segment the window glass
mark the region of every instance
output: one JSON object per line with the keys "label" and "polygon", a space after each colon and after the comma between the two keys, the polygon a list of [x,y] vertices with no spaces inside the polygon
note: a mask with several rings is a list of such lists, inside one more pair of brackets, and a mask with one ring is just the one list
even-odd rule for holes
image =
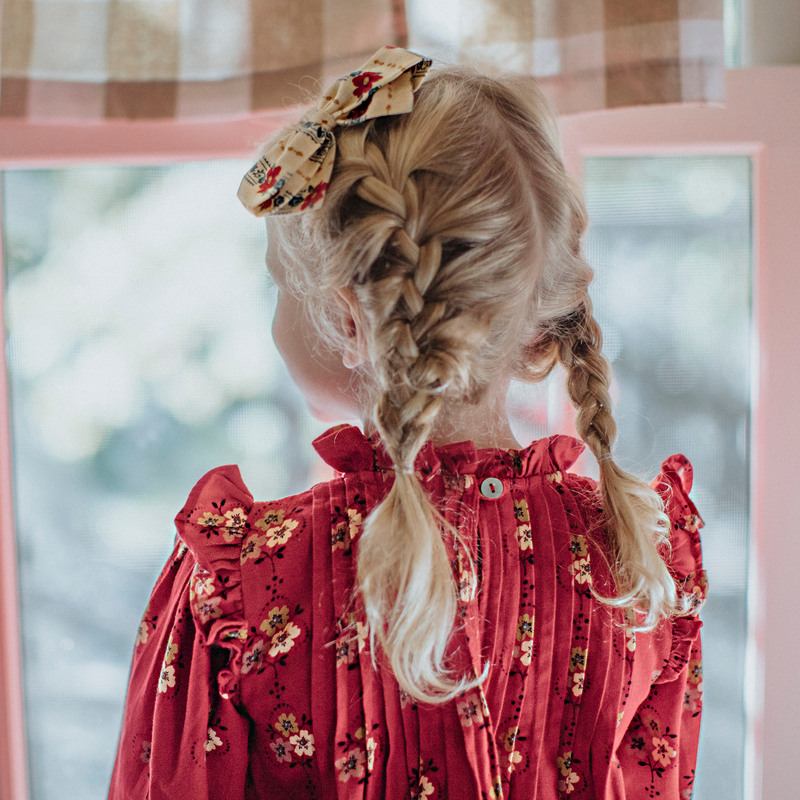
{"label": "window glass", "polygon": [[310,418],[273,345],[270,328],[276,294],[264,266],[265,230],[236,200],[237,184],[250,163],[227,161],[152,168],[97,167],[5,172],[3,185],[8,341],[27,732],[33,798],[105,798],[114,757],[134,637],[150,590],[173,544],[173,520],[198,477],[219,464],[238,463],[251,492],[261,500],[299,492],[329,473],[309,444],[324,427]]}
{"label": "window glass", "polygon": [[742,798],[746,732],[744,705],[744,668],[747,644],[747,568],[749,529],[749,500],[752,309],[751,161],[747,156],[713,156],[705,157],[588,158],[585,162],[585,191],[591,225],[587,240],[587,257],[598,275],[592,291],[596,314],[605,333],[604,350],[614,364],[616,405],[615,414],[620,430],[615,455],[624,467],[649,478],[656,474],[661,460],[672,453],[681,452],[691,460],[695,473],[692,496],[707,525],[701,534],[711,593],[702,613],[705,704],[695,799]]}

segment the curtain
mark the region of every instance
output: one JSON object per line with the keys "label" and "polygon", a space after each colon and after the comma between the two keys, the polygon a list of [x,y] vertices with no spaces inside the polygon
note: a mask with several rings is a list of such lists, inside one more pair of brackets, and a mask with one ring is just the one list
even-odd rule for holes
{"label": "curtain", "polygon": [[383,44],[407,45],[435,59],[472,64],[483,70],[509,69],[537,76],[561,114],[641,104],[722,101],[724,92],[724,52],[721,0],[279,0],[3,0],[0,118],[85,122],[106,119],[219,119],[240,117],[301,104],[317,87],[358,66]]}
{"label": "curtain", "polygon": [[437,55],[451,61],[468,63],[488,72],[500,68],[535,75],[561,114],[627,106],[691,102],[718,103],[724,99],[723,0],[435,0],[410,0],[410,34],[417,36],[419,46],[436,59]]}
{"label": "curtain", "polygon": [[2,82],[0,86],[0,118],[25,118],[43,121],[88,121],[102,119],[228,119],[301,104],[310,92],[359,65],[385,44],[406,45],[403,0],[2,0]]}

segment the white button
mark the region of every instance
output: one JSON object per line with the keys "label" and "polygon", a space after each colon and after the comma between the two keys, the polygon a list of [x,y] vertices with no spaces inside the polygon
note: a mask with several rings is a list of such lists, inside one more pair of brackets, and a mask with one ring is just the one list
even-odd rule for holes
{"label": "white button", "polygon": [[501,496],[503,492],[503,485],[502,481],[496,478],[490,477],[481,482],[480,491],[483,496],[488,499],[495,499]]}

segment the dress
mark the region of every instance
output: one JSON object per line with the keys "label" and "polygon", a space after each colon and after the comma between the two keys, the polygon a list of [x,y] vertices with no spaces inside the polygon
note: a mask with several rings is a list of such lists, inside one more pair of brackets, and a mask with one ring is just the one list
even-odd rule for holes
{"label": "dress", "polygon": [[[463,674],[491,665],[483,685],[446,704],[427,707],[401,691],[386,666],[373,667],[363,609],[354,595],[355,556],[362,522],[390,487],[394,472],[382,448],[351,426],[338,426],[315,440],[315,448],[341,475],[298,495],[273,502],[254,502],[235,466],[215,468],[199,481],[178,517],[176,546],[155,587],[137,637],[123,726],[110,792],[111,800],[178,798],[492,798],[690,798],[694,773],[702,698],[699,622],[695,614],[663,622],[652,634],[626,634],[621,612],[597,601],[590,590],[613,594],[604,551],[604,530],[592,480],[567,472],[584,445],[565,435],[539,440],[521,451],[477,450],[471,442],[422,448],[416,473],[475,555],[474,566],[449,544],[460,588],[459,625],[451,643],[453,660]],[[665,498],[672,525],[670,568],[699,606],[706,593],[698,530],[702,523],[688,495],[693,473],[685,457],[667,458],[655,485]],[[480,490],[488,476],[501,481],[499,497]]]}

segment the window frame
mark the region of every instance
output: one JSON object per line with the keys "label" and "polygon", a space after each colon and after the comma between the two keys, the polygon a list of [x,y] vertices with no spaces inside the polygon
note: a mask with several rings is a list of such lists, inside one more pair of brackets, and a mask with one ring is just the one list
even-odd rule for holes
{"label": "window frame", "polygon": [[[800,297],[800,275],[795,264],[800,245],[800,104],[787,101],[800,96],[800,65],[727,71],[725,106],[687,105],[627,108],[565,117],[561,120],[565,160],[571,173],[580,180],[585,156],[702,155],[738,154],[751,156],[753,167],[753,334],[751,343],[750,518],[750,553],[748,569],[748,640],[744,701],[746,720],[744,795],[747,800],[794,796],[797,779],[783,767],[795,758],[793,739],[786,733],[796,729],[800,711],[800,695],[786,691],[786,666],[800,657],[800,644],[787,638],[783,621],[800,615],[800,599],[793,576],[786,566],[800,559],[800,539],[791,536],[792,488],[787,468],[792,462],[792,442],[800,442],[800,423],[791,402],[800,392],[800,361],[795,352],[800,339],[800,314],[790,306],[792,297]],[[768,613],[775,622],[768,626]]]}
{"label": "window frame", "polygon": [[[746,800],[787,796],[796,788],[791,774],[782,768],[794,758],[794,743],[789,735],[800,715],[800,695],[786,691],[786,667],[800,658],[800,642],[788,640],[780,623],[767,627],[767,611],[779,621],[800,617],[800,597],[787,564],[800,562],[800,537],[791,537],[792,488],[786,468],[792,463],[792,442],[800,442],[800,420],[792,411],[792,389],[800,397],[800,363],[792,349],[800,340],[800,313],[790,307],[792,296],[800,296],[800,274],[793,263],[800,244],[800,104],[788,105],[785,98],[800,97],[800,67],[767,67],[726,72],[726,106],[684,105],[618,109],[562,117],[565,160],[574,177],[581,179],[583,157],[679,154],[748,154],[753,160],[753,302],[751,468],[751,549],[748,596],[749,649],[746,674],[747,735],[745,773]],[[55,167],[88,163],[154,164],[217,158],[248,158],[262,138],[297,116],[296,109],[223,122],[104,122],[91,125],[34,123],[23,120],[0,120],[0,169]],[[0,349],[0,798],[28,800],[28,787],[14,519],[10,423],[5,348]],[[4,303],[0,307],[0,324],[5,334]],[[4,301],[4,280],[0,280],[0,301]]]}

